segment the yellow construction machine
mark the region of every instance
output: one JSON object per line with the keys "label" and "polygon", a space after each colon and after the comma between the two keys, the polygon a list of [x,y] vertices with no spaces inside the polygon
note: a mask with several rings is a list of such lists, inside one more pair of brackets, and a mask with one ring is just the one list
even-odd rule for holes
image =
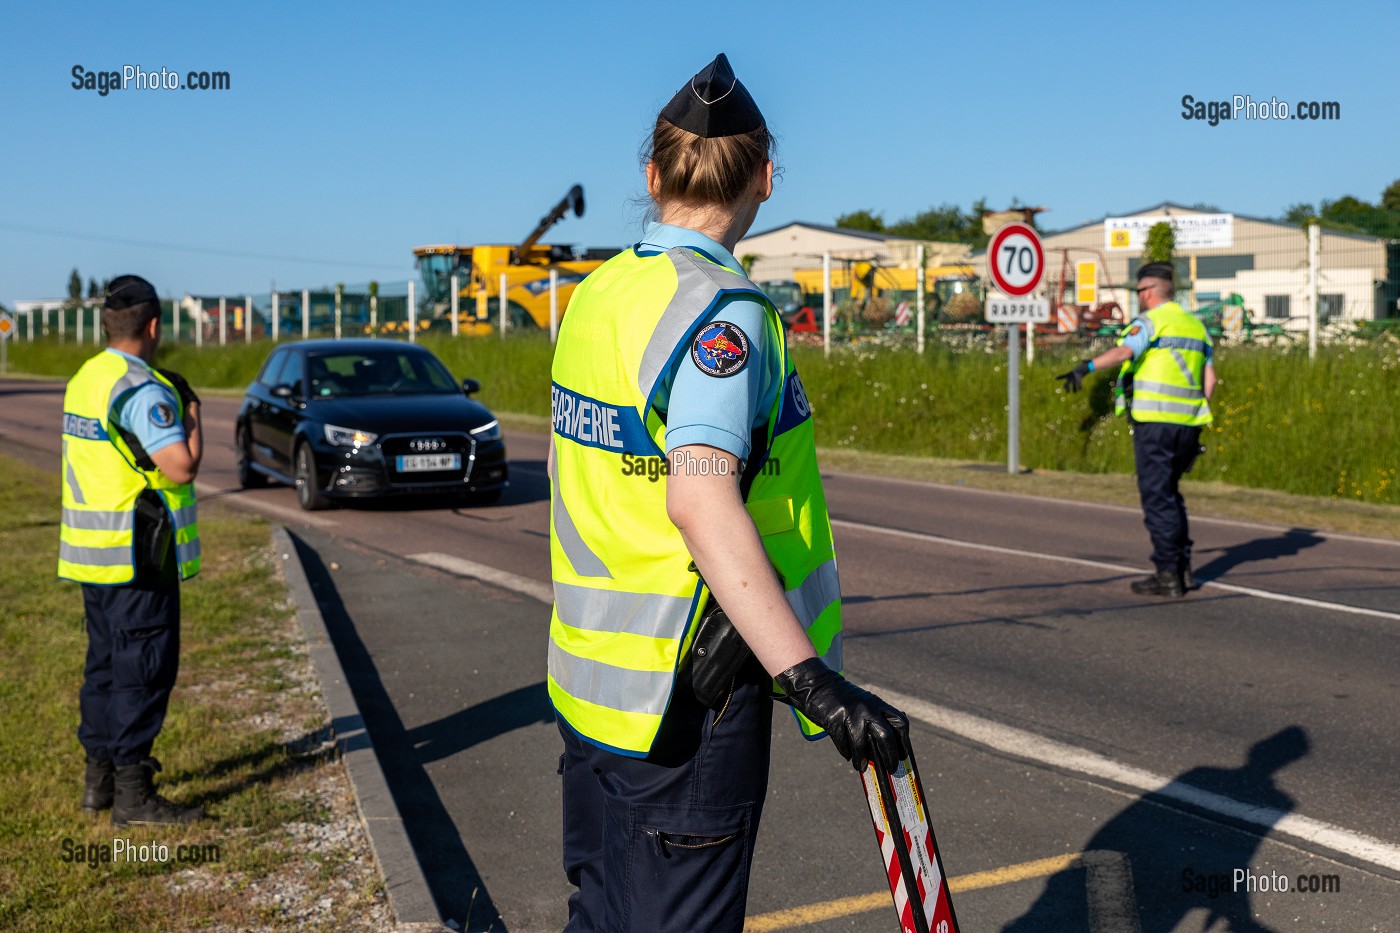
{"label": "yellow construction machine", "polygon": [[[831,276],[834,303],[858,314],[869,323],[883,324],[893,317],[895,306],[902,301],[914,302],[917,294],[917,270],[913,268],[883,266],[872,260],[851,260],[832,265]],[[926,306],[931,320],[955,322],[981,317],[982,286],[969,263],[928,266],[925,271]],[[792,283],[802,292],[807,304],[814,308],[821,308],[823,288],[823,270],[817,268],[794,270]]]}
{"label": "yellow construction machine", "polygon": [[[576,286],[585,276],[619,251],[615,249],[590,249],[579,252],[568,246],[538,243],[542,236],[569,213],[582,217],[584,210],[583,188],[576,184],[519,245],[430,245],[413,249],[433,318],[450,322],[452,313],[452,278],[457,277],[457,316],[460,333],[481,334],[494,332],[498,327],[503,303],[506,310],[508,327],[520,329],[550,328],[550,272],[557,273],[556,316],[560,321]],[[502,297],[502,274],[505,278],[504,303]]]}

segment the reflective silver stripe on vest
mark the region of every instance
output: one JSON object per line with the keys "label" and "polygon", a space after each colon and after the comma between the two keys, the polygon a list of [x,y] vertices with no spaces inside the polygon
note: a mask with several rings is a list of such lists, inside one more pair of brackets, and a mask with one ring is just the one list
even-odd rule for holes
{"label": "reflective silver stripe on vest", "polygon": [[552,512],[556,536],[576,574],[587,577],[605,577],[611,579],[612,575],[601,559],[583,540],[562,498],[558,476],[557,454],[551,446],[551,457],[549,469],[552,478],[553,494]]}
{"label": "reflective silver stripe on vest", "polygon": [[192,504],[173,511],[172,515],[175,521],[176,527],[183,528],[196,524],[197,520],[197,504]]}
{"label": "reflective silver stripe on vest", "polygon": [[1193,338],[1168,336],[1159,338],[1153,341],[1153,345],[1159,348],[1175,348],[1189,350],[1205,354],[1209,346],[1206,341]]}
{"label": "reflective silver stripe on vest", "polygon": [[825,609],[840,598],[840,586],[836,563],[834,558],[815,568],[797,588],[786,591],[785,595],[790,606],[805,629],[810,626]]}
{"label": "reflective silver stripe on vest", "polygon": [[1196,380],[1194,374],[1179,350],[1175,349],[1170,349],[1170,354],[1188,385],[1192,386],[1196,386]]}
{"label": "reflective silver stripe on vest", "polygon": [[572,697],[615,710],[656,715],[664,714],[671,692],[674,678],[672,671],[636,671],[574,656],[550,640],[548,667],[550,674],[563,690]]}
{"label": "reflective silver stripe on vest", "polygon": [[1143,391],[1189,399],[1204,399],[1204,390],[1197,387],[1183,387],[1135,378],[1133,383],[1135,392]]}
{"label": "reflective silver stripe on vest", "polygon": [[106,548],[77,546],[69,543],[60,541],[59,561],[89,566],[130,566],[134,558],[131,545]]}
{"label": "reflective silver stripe on vest", "polygon": [[1194,416],[1199,415],[1202,405],[1183,402],[1176,402],[1141,398],[1135,395],[1131,405],[1133,413],[1144,412],[1161,412]]}
{"label": "reflective silver stripe on vest", "polygon": [[129,511],[82,510],[63,508],[61,520],[63,525],[78,530],[111,531],[128,531],[134,529],[134,513]]}
{"label": "reflective silver stripe on vest", "polygon": [[831,669],[838,672],[842,671],[844,667],[843,656],[842,633],[838,631],[835,635],[826,653],[821,656],[821,660]]}
{"label": "reflective silver stripe on vest", "polygon": [[748,279],[724,267],[713,264],[681,246],[667,251],[665,255],[672,261],[677,273],[677,288],[651,335],[641,361],[638,378],[638,386],[643,396],[648,397],[675,350],[695,323],[699,313],[708,308],[718,292],[727,289],[757,288]]}
{"label": "reflective silver stripe on vest", "polygon": [[63,439],[63,457],[66,474],[66,480],[76,503],[85,506],[86,501],[74,470],[68,456],[68,439],[65,435]]}
{"label": "reflective silver stripe on vest", "polygon": [[140,367],[123,357],[123,361],[127,364],[127,371],[115,384],[110,392],[107,406],[108,418],[109,420],[112,407],[124,392],[153,381],[158,381],[153,378],[149,370]]}
{"label": "reflective silver stripe on vest", "polygon": [[678,638],[685,629],[692,603],[691,598],[650,594],[610,591],[553,581],[555,600],[560,621],[574,628],[597,632],[632,634],[655,638]]}
{"label": "reflective silver stripe on vest", "polygon": [[176,545],[176,555],[177,563],[183,565],[200,557],[201,553],[201,546],[199,538],[192,541]]}

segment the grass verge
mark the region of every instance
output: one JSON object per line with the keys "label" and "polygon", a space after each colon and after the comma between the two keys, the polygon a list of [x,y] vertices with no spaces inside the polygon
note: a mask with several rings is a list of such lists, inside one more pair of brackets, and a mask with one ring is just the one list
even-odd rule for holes
{"label": "grass verge", "polygon": [[[1220,384],[1212,404],[1216,422],[1202,433],[1207,453],[1195,467],[1195,476],[1240,487],[1273,490],[1338,501],[1400,505],[1400,471],[1393,454],[1400,446],[1400,341],[1323,346],[1314,361],[1301,349],[1222,346],[1216,355]],[[923,356],[908,348],[857,345],[836,349],[828,359],[818,347],[799,345],[793,351],[817,420],[817,442],[824,447],[872,454],[994,463],[1006,461],[1006,352],[985,341],[959,349],[936,341]],[[1113,415],[1112,373],[1092,376],[1083,393],[1066,394],[1052,376],[1072,367],[1082,351],[1060,348],[1041,351],[1034,366],[1021,368],[1022,463],[1032,469],[1091,474],[1132,474],[1133,455],[1124,420]],[[479,399],[497,412],[548,417],[551,346],[546,335],[521,333],[502,345],[499,340],[425,335],[421,342],[438,354],[455,374],[479,379],[483,386]],[[270,345],[193,348],[188,345],[162,346],[160,363],[183,372],[198,387],[240,388],[252,380]],[[40,342],[11,347],[14,367],[37,374],[70,375],[93,348]]]}
{"label": "grass verge", "polygon": [[[389,923],[385,899],[330,732],[317,684],[269,545],[267,525],[259,518],[211,506],[200,511],[205,560],[203,572],[184,586],[180,676],[154,753],[165,765],[156,787],[172,800],[203,803],[216,818],[189,827],[116,829],[105,815],[91,821],[79,812],[84,756],[75,736],[86,639],[80,589],[54,577],[58,536],[58,476],[14,459],[0,457],[8,481],[0,489],[0,587],[5,603],[0,639],[6,661],[0,674],[0,754],[5,776],[0,789],[0,928],[23,930],[381,928]],[[73,855],[115,851],[117,838],[130,845],[166,845],[171,861],[79,862]]]}

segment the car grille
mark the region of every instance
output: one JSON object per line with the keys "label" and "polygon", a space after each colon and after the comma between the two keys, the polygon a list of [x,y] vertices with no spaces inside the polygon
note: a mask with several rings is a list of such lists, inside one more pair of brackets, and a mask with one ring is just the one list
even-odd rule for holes
{"label": "car grille", "polygon": [[[381,439],[380,445],[384,455],[390,481],[395,485],[433,485],[463,482],[469,474],[472,467],[474,444],[468,435],[457,433],[438,432],[429,434],[393,435]],[[461,455],[462,468],[455,470],[420,472],[398,472],[397,467],[399,456],[427,454],[457,453]],[[442,444],[426,444],[422,442],[439,440]]]}

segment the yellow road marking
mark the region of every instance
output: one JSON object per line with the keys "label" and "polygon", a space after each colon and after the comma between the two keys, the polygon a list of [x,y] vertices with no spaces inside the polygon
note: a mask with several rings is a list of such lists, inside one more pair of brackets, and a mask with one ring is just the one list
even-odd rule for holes
{"label": "yellow road marking", "polygon": [[[845,898],[777,911],[750,918],[745,922],[744,933],[768,933],[891,907],[892,901],[888,890],[876,893]],[[958,893],[1003,885],[1018,881],[1050,876],[1064,870],[1080,867],[1083,863],[1083,854],[1072,853],[949,878],[950,893]]]}

